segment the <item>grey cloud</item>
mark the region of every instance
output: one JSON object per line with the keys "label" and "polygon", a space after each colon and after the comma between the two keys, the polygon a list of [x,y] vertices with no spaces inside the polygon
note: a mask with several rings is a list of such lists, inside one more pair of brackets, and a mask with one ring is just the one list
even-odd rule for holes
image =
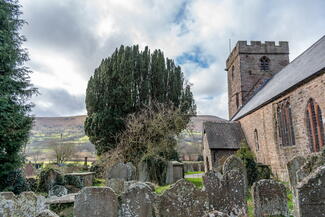
{"label": "grey cloud", "polygon": [[[76,96],[69,94],[66,90],[62,89],[46,89],[42,88],[39,89],[40,95],[33,98],[32,101],[37,105],[33,109],[32,113],[38,116],[59,116],[78,115],[85,114],[85,96]],[[49,103],[50,106],[45,106],[43,105]]]}

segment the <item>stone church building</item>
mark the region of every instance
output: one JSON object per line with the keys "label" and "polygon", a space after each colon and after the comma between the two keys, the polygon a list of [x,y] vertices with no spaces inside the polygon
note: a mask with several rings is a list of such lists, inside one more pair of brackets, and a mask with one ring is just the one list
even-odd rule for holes
{"label": "stone church building", "polygon": [[[239,124],[247,143],[255,154],[258,162],[269,165],[276,176],[283,180],[287,180],[286,163],[295,156],[308,154],[320,151],[324,145],[325,111],[325,36],[324,36],[290,63],[288,42],[281,42],[277,45],[273,42],[265,42],[253,41],[249,44],[245,41],[238,41],[226,62],[226,70],[228,74],[228,94],[229,124]],[[209,145],[205,139],[203,154],[205,158],[213,158],[208,152]],[[203,139],[206,134],[208,130],[203,133]],[[224,137],[228,136],[225,132]]]}

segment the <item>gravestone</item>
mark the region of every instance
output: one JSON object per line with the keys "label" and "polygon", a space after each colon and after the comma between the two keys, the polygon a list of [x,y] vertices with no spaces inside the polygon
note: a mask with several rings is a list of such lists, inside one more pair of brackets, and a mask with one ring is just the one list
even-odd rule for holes
{"label": "gravestone", "polygon": [[122,179],[114,178],[112,179],[108,179],[106,185],[107,183],[107,186],[111,188],[117,195],[120,195],[123,191],[124,193],[124,182],[126,182]]}
{"label": "gravestone", "polygon": [[74,216],[77,217],[118,217],[118,200],[117,196],[111,188],[105,187],[84,187],[75,198],[74,209]]}
{"label": "gravestone", "polygon": [[19,195],[15,196],[12,192],[2,192],[4,193],[0,193],[0,216],[3,217],[35,217],[39,213],[46,209],[47,209],[47,207],[45,203],[45,198],[41,196],[37,196],[32,192],[24,192]]}
{"label": "gravestone", "polygon": [[50,190],[48,195],[50,196],[48,197],[54,197],[52,196],[59,197],[69,194],[68,193],[68,191],[64,186],[60,185],[57,185],[53,186]]}
{"label": "gravestone", "polygon": [[285,217],[289,216],[287,202],[287,195],[285,186],[281,183],[270,179],[263,179],[253,184],[253,191],[254,209],[254,213],[255,217],[283,216]]}
{"label": "gravestone", "polygon": [[196,188],[194,184],[183,179],[181,179],[175,183],[172,187],[164,192],[163,195],[159,196],[157,200],[157,206],[158,212],[160,217],[200,217],[204,215],[207,210],[208,210],[209,206],[207,198],[207,193]]}
{"label": "gravestone", "polygon": [[136,169],[133,165],[132,163],[125,163],[127,164],[122,163],[118,163],[114,165],[113,165],[108,172],[107,177],[109,179],[115,178],[122,179],[126,181],[135,180],[136,178]]}
{"label": "gravestone", "polygon": [[290,184],[292,189],[294,189],[298,182],[297,183],[297,179],[296,174],[299,169],[304,165],[305,161],[306,161],[304,157],[300,156],[296,156],[287,163],[287,169],[288,171]]}
{"label": "gravestone", "polygon": [[141,161],[138,165],[138,173],[139,181],[144,182],[150,181],[149,175],[148,172],[148,168],[147,164],[143,161]]}
{"label": "gravestone", "polygon": [[246,187],[245,188],[245,195],[247,195],[247,191],[248,184],[247,173],[246,168],[241,159],[234,155],[230,155],[225,161],[223,165],[223,174],[225,174],[230,171],[233,170],[237,170],[244,175],[244,183]]}
{"label": "gravestone", "polygon": [[143,217],[154,217],[155,215],[154,205],[155,199],[155,195],[152,191],[150,187],[143,183],[137,182],[139,183],[134,183],[130,185],[128,189],[121,195],[121,206],[120,213],[121,211],[121,216],[126,217],[136,217],[134,216]]}
{"label": "gravestone", "polygon": [[36,170],[31,162],[29,162],[29,163],[25,165],[24,172],[26,178],[28,178],[36,176]]}
{"label": "gravestone", "polygon": [[63,184],[63,177],[61,173],[59,171],[52,168],[44,170],[43,170],[40,175],[40,189],[46,192],[48,192],[54,185],[58,185]]}
{"label": "gravestone", "polygon": [[182,163],[175,161],[169,161],[168,163],[166,175],[166,184],[170,184],[174,183],[179,180],[184,178],[184,165]]}
{"label": "gravestone", "polygon": [[325,166],[321,166],[304,179],[298,184],[296,188],[297,200],[297,217],[325,217]]}
{"label": "gravestone", "polygon": [[245,197],[246,199],[245,191],[244,176],[237,170],[230,170],[223,175],[219,173],[214,171],[210,171],[203,176],[203,180],[206,191],[208,195],[208,200],[210,205],[210,209],[215,210],[222,212],[231,216],[237,216],[246,215],[247,211],[246,202]]}

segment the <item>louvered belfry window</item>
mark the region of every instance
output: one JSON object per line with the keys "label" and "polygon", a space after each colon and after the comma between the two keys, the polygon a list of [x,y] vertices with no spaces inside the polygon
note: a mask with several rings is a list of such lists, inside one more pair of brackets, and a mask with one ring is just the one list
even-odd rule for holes
{"label": "louvered belfry window", "polygon": [[309,145],[311,152],[319,152],[324,145],[324,129],[321,110],[319,106],[313,99],[309,99],[307,106],[306,113],[306,122],[307,132],[309,140]]}
{"label": "louvered belfry window", "polygon": [[281,146],[291,146],[295,145],[295,138],[293,125],[292,120],[291,107],[290,103],[289,98],[287,98],[277,104],[277,118],[278,136],[278,140]]}
{"label": "louvered belfry window", "polygon": [[268,71],[269,69],[269,65],[270,61],[269,58],[266,57],[266,56],[262,56],[264,57],[261,57],[260,62],[260,69],[263,71]]}

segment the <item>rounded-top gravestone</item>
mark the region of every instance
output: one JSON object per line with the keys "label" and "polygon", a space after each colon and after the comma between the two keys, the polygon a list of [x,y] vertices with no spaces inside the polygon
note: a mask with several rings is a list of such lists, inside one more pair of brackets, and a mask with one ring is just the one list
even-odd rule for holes
{"label": "rounded-top gravestone", "polygon": [[120,162],[112,166],[108,172],[107,177],[109,179],[113,179],[113,178],[117,179],[121,179],[126,181],[135,180],[136,178],[136,169],[133,165],[132,163],[127,163],[125,164]]}

